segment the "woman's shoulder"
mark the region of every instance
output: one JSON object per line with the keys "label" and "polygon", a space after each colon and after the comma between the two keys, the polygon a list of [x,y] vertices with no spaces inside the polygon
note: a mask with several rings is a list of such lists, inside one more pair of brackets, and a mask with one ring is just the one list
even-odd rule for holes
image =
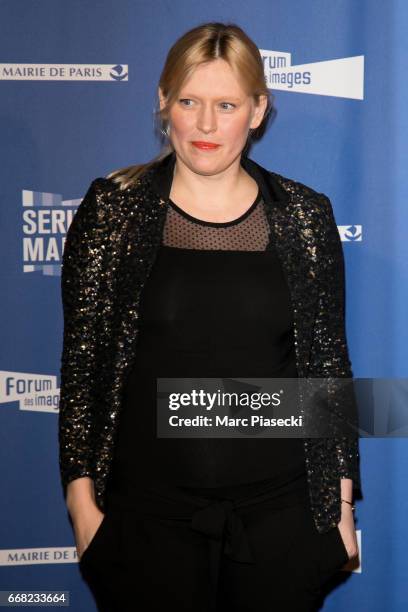
{"label": "woman's shoulder", "polygon": [[320,200],[327,197],[326,195],[310,185],[293,178],[284,175],[268,169],[268,172],[272,177],[284,190],[289,195],[304,198],[308,200]]}
{"label": "woman's shoulder", "polygon": [[119,189],[118,184],[112,179],[105,176],[98,176],[92,180],[91,184],[96,192],[102,192],[107,194],[112,193],[112,194],[116,193]]}
{"label": "woman's shoulder", "polygon": [[310,185],[271,170],[267,170],[273,180],[279,184],[280,188],[284,190],[289,203],[293,206],[310,214],[314,213],[319,216],[323,216],[330,219],[334,216],[332,204],[330,198],[324,193],[315,188]]}
{"label": "woman's shoulder", "polygon": [[109,177],[100,175],[91,180],[74,217],[72,233],[77,229],[81,231],[97,231],[101,237],[105,237],[113,243],[112,235],[119,236],[124,235],[121,228],[128,223],[130,215],[135,219],[135,223],[143,221],[149,212],[153,200],[151,191],[146,188],[145,178],[142,177],[126,188],[121,188],[121,184]]}
{"label": "woman's shoulder", "polygon": [[92,200],[94,205],[99,211],[113,214],[117,211],[124,208],[131,188],[122,190],[117,182],[107,176],[98,176],[91,180],[84,200],[88,198]]}
{"label": "woman's shoulder", "polygon": [[310,223],[322,232],[336,228],[336,224],[333,207],[330,198],[324,193],[308,184],[268,169],[268,171],[272,178],[286,194],[287,198],[287,204],[289,211],[297,217],[303,219],[309,226]]}
{"label": "woman's shoulder", "polygon": [[142,195],[144,191],[144,187],[148,185],[150,174],[151,173],[147,172],[137,178],[135,178],[125,187],[123,187],[123,181],[121,181],[119,177],[111,176],[109,175],[113,173],[109,173],[105,176],[100,176],[91,181],[97,193],[103,193],[107,200],[111,199],[115,202],[118,198],[125,202],[127,199],[131,199],[135,195]]}

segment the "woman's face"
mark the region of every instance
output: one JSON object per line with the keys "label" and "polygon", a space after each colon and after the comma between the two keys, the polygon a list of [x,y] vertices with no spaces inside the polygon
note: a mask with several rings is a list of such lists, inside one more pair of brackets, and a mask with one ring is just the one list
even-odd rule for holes
{"label": "woman's face", "polygon": [[[226,60],[217,59],[197,67],[192,76],[184,83],[176,100],[171,106],[169,114],[169,137],[177,155],[190,169],[200,174],[215,174],[227,168],[239,157],[246,143],[249,129],[258,127],[262,120],[267,104],[267,96],[261,96],[259,105],[256,106],[254,99],[245,93]],[[217,148],[201,148],[193,143],[217,143]],[[160,107],[164,107],[164,100],[159,87]]]}

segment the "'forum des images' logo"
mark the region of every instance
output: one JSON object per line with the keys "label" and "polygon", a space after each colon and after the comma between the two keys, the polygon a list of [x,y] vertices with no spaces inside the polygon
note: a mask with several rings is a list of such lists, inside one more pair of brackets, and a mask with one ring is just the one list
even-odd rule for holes
{"label": "'forum des images' logo", "polygon": [[59,407],[60,390],[57,383],[57,376],[51,375],[27,373],[11,371],[6,371],[0,370],[0,404],[4,404],[14,402],[18,402],[20,410],[27,411],[58,413]]}
{"label": "'forum des images' logo", "polygon": [[364,100],[364,59],[363,55],[314,62],[303,64],[292,64],[292,53],[260,49],[264,67],[265,80],[268,88],[278,90],[361,100]]}

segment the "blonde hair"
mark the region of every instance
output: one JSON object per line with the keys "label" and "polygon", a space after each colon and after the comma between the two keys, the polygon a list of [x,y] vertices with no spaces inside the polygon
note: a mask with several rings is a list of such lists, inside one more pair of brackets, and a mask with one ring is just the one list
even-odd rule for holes
{"label": "blonde hair", "polygon": [[[258,48],[240,27],[234,24],[225,24],[217,22],[212,22],[200,25],[188,31],[177,40],[169,50],[159,81],[159,85],[166,101],[164,108],[155,110],[155,119],[159,124],[159,131],[162,136],[167,134],[169,110],[175,101],[182,86],[200,64],[220,58],[226,60],[239,80],[245,92],[254,98],[255,102],[259,104],[259,98],[262,94],[267,97],[267,105],[262,122],[255,130],[250,130],[244,151],[246,151],[252,138],[259,139],[264,132],[268,116],[272,108],[272,96],[266,84],[262,59]],[[174,150],[169,140],[162,148],[159,154],[147,163],[133,165],[113,171],[105,177],[112,179],[123,190],[134,185],[143,174]]]}

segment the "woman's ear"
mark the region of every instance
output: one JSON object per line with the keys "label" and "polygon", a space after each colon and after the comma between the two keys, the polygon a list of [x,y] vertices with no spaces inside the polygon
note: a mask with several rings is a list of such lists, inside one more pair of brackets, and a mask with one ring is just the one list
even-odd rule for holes
{"label": "woman's ear", "polygon": [[258,104],[255,105],[253,114],[250,126],[251,129],[256,129],[261,124],[264,117],[267,106],[268,101],[267,96],[263,94],[259,96]]}
{"label": "woman's ear", "polygon": [[160,106],[160,110],[162,110],[164,108],[166,101],[161,89],[159,85],[158,89],[158,93]]}

